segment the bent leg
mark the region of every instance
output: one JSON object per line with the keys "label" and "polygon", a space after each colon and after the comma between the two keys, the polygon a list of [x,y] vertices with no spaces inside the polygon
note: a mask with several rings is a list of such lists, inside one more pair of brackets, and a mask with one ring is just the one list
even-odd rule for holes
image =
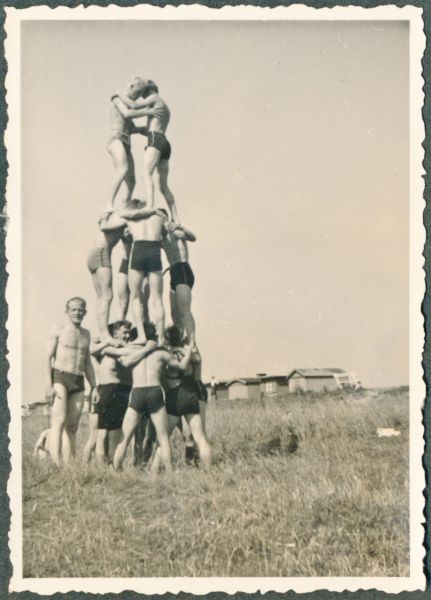
{"label": "bent leg", "polygon": [[115,199],[120,188],[128,173],[129,169],[128,153],[122,141],[118,139],[113,139],[108,146],[108,151],[111,155],[113,162],[115,171],[114,172],[114,177],[111,185],[110,202],[110,207],[114,208]]}

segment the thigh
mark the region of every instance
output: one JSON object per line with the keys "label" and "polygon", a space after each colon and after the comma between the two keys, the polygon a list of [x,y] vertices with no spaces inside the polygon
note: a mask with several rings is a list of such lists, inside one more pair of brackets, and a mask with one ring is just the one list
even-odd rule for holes
{"label": "thigh", "polygon": [[131,407],[128,407],[125,414],[122,427],[122,431],[126,440],[129,440],[139,423],[141,417],[139,413]]}
{"label": "thigh", "polygon": [[116,168],[123,167],[127,167],[128,165],[129,153],[127,152],[123,143],[120,139],[113,139],[108,146],[108,152],[110,153]]}
{"label": "thigh", "polygon": [[160,151],[155,148],[151,146],[146,148],[144,155],[144,166],[146,170],[152,173],[156,167],[159,163],[160,159]]}
{"label": "thigh", "polygon": [[150,294],[151,298],[154,299],[154,297],[162,298],[163,290],[163,276],[161,270],[156,272],[150,272],[148,275]]}
{"label": "thigh", "polygon": [[78,424],[83,409],[84,401],[84,392],[77,392],[69,395],[67,406],[67,423],[72,426]]}
{"label": "thigh", "polygon": [[204,436],[204,429],[201,416],[200,414],[190,414],[186,415],[187,422],[188,422],[194,439],[197,440]]}
{"label": "thigh", "polygon": [[128,275],[128,282],[129,288],[132,293],[140,295],[142,286],[144,279],[144,273],[131,268],[129,268]]}
{"label": "thigh", "polygon": [[176,304],[178,308],[181,312],[187,311],[191,307],[192,295],[191,289],[188,285],[180,283],[176,286],[175,291],[176,300]]}
{"label": "thigh", "polygon": [[164,406],[157,411],[151,414],[150,416],[155,428],[158,440],[163,435],[168,433],[168,415]]}
{"label": "thigh", "polygon": [[51,418],[53,421],[58,420],[65,420],[67,413],[67,408],[68,394],[66,388],[62,384],[58,383],[54,383],[53,386],[55,391],[55,395],[51,411]]}

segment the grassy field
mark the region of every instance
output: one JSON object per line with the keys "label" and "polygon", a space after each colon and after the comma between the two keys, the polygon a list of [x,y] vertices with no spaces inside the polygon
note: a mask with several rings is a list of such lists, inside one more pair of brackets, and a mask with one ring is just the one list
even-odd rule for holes
{"label": "grassy field", "polygon": [[[41,429],[46,428],[46,417],[30,416],[24,420],[23,509],[24,531],[24,577],[287,576],[405,576],[409,574],[408,471],[408,392],[400,389],[357,397],[336,395],[304,395],[257,402],[236,401],[208,407],[208,431],[214,451],[214,467],[209,473],[183,464],[180,439],[174,438],[175,473],[152,481],[146,471],[130,467],[120,474],[91,465],[82,469],[80,462],[58,473],[48,461],[31,457],[31,449]],[[376,429],[389,426],[402,431],[399,437],[378,438]],[[289,427],[293,425],[301,438],[298,450],[291,454]],[[80,449],[86,439],[88,415],[83,415],[79,435]]]}

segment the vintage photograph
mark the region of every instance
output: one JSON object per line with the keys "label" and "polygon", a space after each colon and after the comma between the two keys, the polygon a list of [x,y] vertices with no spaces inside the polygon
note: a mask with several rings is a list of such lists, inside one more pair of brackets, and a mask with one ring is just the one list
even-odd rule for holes
{"label": "vintage photograph", "polygon": [[425,44],[419,8],[336,9],[207,9],[203,7],[7,10],[7,100],[10,119],[6,139],[10,169],[7,194],[8,232],[11,446],[13,468],[8,491],[13,509],[10,541],[14,591],[168,591],[362,589],[397,591],[423,588],[423,490],[421,406],[426,394],[421,372],[423,275],[422,91],[421,59]]}

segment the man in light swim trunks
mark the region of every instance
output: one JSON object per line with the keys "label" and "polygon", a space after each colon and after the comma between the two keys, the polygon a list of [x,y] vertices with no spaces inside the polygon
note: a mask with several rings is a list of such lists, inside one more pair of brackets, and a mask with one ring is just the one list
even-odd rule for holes
{"label": "man in light swim trunks", "polygon": [[144,329],[144,310],[141,292],[144,278],[148,276],[149,292],[149,299],[153,312],[153,318],[156,324],[158,337],[162,340],[165,316],[162,296],[163,290],[163,281],[161,255],[161,234],[164,223],[167,217],[166,212],[145,207],[145,203],[139,200],[131,200],[127,204],[125,209],[119,212],[120,217],[126,219],[133,239],[129,263],[129,285],[131,296],[131,304],[134,321],[138,331],[138,337],[135,343],[144,343],[146,339]]}
{"label": "man in light swim trunks", "polygon": [[192,289],[195,281],[193,272],[188,262],[189,256],[187,242],[196,242],[196,237],[192,232],[181,226],[176,225],[172,223],[165,228],[162,239],[162,246],[170,265],[170,290],[171,312],[173,323],[179,327],[182,332],[185,331],[191,344],[195,344],[195,322],[191,311],[192,293]]}
{"label": "man in light swim trunks", "polygon": [[[135,186],[135,174],[133,156],[131,150],[131,143],[130,138],[132,134],[140,134],[147,135],[147,127],[136,127],[131,119],[122,115],[116,104],[113,96],[111,100],[110,118],[111,124],[111,131],[108,143],[108,151],[111,155],[115,169],[115,175],[112,183],[110,203],[108,209],[113,210],[115,201],[123,183],[124,191],[118,203],[118,208],[122,208],[127,201],[131,198],[133,190]],[[146,89],[146,83],[142,78],[134,77],[127,83],[127,90],[123,97],[131,101],[139,97]],[[146,114],[153,114],[152,108],[147,108]]]}
{"label": "man in light swim trunks", "polygon": [[[127,408],[129,395],[132,385],[131,371],[120,364],[117,357],[111,356],[103,352],[108,345],[106,341],[92,344],[91,352],[98,362],[98,401],[95,407],[95,411],[98,416],[96,450],[96,462],[102,465],[105,461],[105,451],[106,441],[108,438],[108,458],[112,461],[114,453],[120,439],[122,422]],[[120,320],[110,325],[110,330],[113,338],[126,346],[130,338],[131,325],[128,321]]]}
{"label": "man in light swim trunks", "polygon": [[[189,364],[183,372],[168,364],[166,371],[167,384],[166,407],[168,415],[169,436],[184,416],[190,428],[193,438],[198,448],[201,460],[205,467],[210,467],[212,456],[211,450],[206,437],[200,409],[200,391],[195,376],[200,376],[200,371],[195,374],[196,366],[200,367],[200,357],[194,350]],[[179,363],[184,355],[184,347],[180,346],[181,340],[180,333],[177,327],[173,326],[166,331],[166,338],[170,345],[170,352]],[[154,457],[152,469],[156,473],[161,459],[159,448]]]}
{"label": "man in light swim trunks", "polygon": [[[190,361],[192,350],[191,346],[184,349],[184,355],[181,361],[175,360],[167,350],[161,347],[155,347],[148,353],[148,347],[141,348],[129,345],[127,349],[128,353],[118,359],[126,367],[132,367],[133,386],[123,423],[122,430],[123,437],[115,452],[113,463],[115,469],[120,468],[125,457],[130,440],[139,422],[142,415],[149,416],[153,422],[160,447],[160,455],[166,470],[171,471],[171,453],[167,429],[167,418],[163,388],[160,384],[160,378],[163,367],[167,365],[178,370],[184,370]],[[146,322],[144,325],[146,340],[157,342],[156,327],[150,322]]]}
{"label": "man in light swim trunks", "polygon": [[113,103],[124,119],[137,118],[143,116],[148,116],[148,144],[146,148],[144,159],[144,170],[143,174],[147,200],[150,208],[154,205],[154,177],[158,188],[165,199],[173,220],[178,224],[178,217],[175,199],[168,185],[169,167],[169,161],[171,154],[171,147],[165,135],[170,119],[170,109],[159,94],[157,86],[154,81],[141,79],[142,85],[140,92],[141,98],[135,99],[131,98],[131,94],[119,94],[113,99]]}
{"label": "man in light swim trunks", "polygon": [[[90,395],[96,394],[94,369],[91,362],[89,349],[90,341],[90,334],[88,330],[82,328],[81,324],[86,312],[86,302],[81,298],[75,297],[68,300],[66,307],[67,323],[63,326],[55,325],[52,330],[47,344],[46,361],[46,391],[45,395],[49,403],[52,403],[51,424],[49,447],[52,459],[56,465],[60,466],[61,454],[65,465],[76,453],[76,435],[82,411],[84,400],[84,373],[90,385]],[[66,434],[62,438],[63,430]]]}

